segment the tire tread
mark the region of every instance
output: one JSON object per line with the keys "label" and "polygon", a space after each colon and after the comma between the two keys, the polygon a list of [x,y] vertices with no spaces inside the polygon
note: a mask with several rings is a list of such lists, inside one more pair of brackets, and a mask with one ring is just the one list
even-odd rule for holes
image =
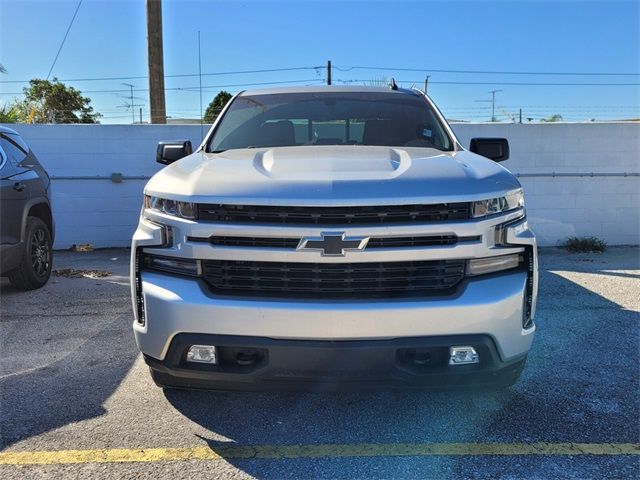
{"label": "tire tread", "polygon": [[[44,227],[50,242],[51,242],[51,233],[48,227],[40,218],[31,216],[27,218],[25,247],[23,251],[20,265],[7,274],[10,282],[17,288],[24,290],[32,290],[40,288],[48,282],[51,269],[44,282],[40,280],[35,276],[30,274],[28,253],[29,238],[31,231],[36,225],[41,224],[40,226]],[[52,246],[50,243],[50,249]]]}

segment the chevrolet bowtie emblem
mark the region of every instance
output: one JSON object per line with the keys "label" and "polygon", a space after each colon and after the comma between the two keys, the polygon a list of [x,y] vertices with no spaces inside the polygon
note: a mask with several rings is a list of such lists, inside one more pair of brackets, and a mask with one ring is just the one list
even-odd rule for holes
{"label": "chevrolet bowtie emblem", "polygon": [[361,251],[365,248],[369,238],[365,237],[352,237],[346,238],[345,232],[337,232],[335,233],[321,233],[321,237],[303,237],[297,246],[297,250],[310,250],[321,251],[323,256],[345,256],[346,250],[354,250]]}

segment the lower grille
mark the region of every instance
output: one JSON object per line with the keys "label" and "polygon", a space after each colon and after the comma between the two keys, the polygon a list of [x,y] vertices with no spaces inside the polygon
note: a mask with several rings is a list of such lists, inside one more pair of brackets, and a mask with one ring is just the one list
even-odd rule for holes
{"label": "lower grille", "polygon": [[227,295],[249,296],[254,295],[274,297],[319,299],[319,298],[354,299],[383,297],[420,297],[451,292],[464,277],[466,260],[458,260],[361,263],[334,264],[330,263],[263,262],[214,260],[204,260],[202,264],[204,278],[213,293]]}

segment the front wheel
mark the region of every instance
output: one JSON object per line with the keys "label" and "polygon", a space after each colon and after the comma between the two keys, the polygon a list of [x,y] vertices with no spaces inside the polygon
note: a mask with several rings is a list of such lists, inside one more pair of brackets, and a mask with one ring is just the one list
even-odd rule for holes
{"label": "front wheel", "polygon": [[12,284],[18,288],[26,290],[31,290],[40,288],[46,284],[50,277],[52,266],[52,242],[50,230],[42,220],[36,217],[28,217],[27,221],[24,247],[21,262],[19,266],[8,274],[9,279]]}

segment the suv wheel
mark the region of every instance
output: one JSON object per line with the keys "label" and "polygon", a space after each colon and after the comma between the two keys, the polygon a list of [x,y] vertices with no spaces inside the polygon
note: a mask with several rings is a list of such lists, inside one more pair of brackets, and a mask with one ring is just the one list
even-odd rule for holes
{"label": "suv wheel", "polygon": [[52,245],[51,234],[46,224],[40,219],[36,217],[28,217],[27,222],[25,239],[25,243],[20,266],[15,269],[8,274],[9,279],[12,284],[18,288],[27,290],[31,290],[39,288],[45,285],[50,277],[52,266]]}

